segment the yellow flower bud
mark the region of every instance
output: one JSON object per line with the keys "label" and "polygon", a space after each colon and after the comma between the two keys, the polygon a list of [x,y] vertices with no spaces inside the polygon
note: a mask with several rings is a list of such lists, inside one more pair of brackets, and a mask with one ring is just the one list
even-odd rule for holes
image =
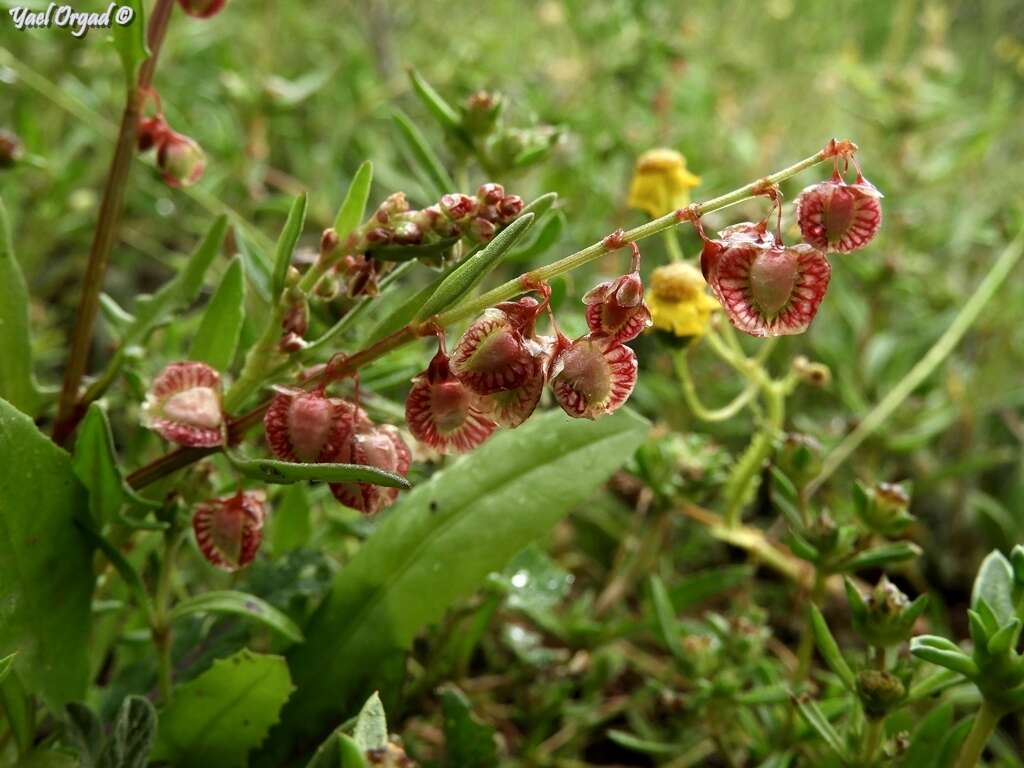
{"label": "yellow flower bud", "polygon": [[686,166],[686,158],[680,153],[672,149],[661,148],[648,151],[639,157],[636,163],[629,193],[628,206],[645,211],[654,219],[687,205],[690,201],[689,190],[700,184],[700,178],[689,171]]}
{"label": "yellow flower bud", "polygon": [[654,327],[681,337],[700,336],[706,332],[712,312],[720,308],[718,302],[705,292],[706,282],[698,269],[686,262],[674,262],[654,269],[650,277],[650,288],[646,297],[646,302],[651,312]]}

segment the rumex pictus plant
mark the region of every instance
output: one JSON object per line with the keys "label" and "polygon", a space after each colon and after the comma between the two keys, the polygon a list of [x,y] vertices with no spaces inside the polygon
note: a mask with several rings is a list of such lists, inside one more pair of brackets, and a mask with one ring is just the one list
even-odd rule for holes
{"label": "rumex pictus plant", "polygon": [[[118,349],[95,378],[83,379],[104,273],[132,153],[150,153],[163,182],[175,189],[195,184],[216,160],[167,123],[153,80],[156,55],[174,3],[159,2],[151,19],[148,58],[136,40],[123,42],[129,82],[128,103],[86,276],[61,399],[30,414],[52,424],[55,441],[73,447],[74,474],[88,490],[88,513],[74,521],[95,557],[102,592],[126,596],[145,619],[124,634],[154,656],[159,717],[143,699],[126,699],[106,739],[91,709],[65,703],[66,691],[39,689],[54,718],[33,724],[24,752],[47,740],[94,757],[130,749],[144,761],[159,727],[151,759],[189,764],[199,748],[188,710],[251,679],[278,679],[277,698],[265,705],[257,746],[289,694],[288,670],[277,654],[242,651],[187,679],[175,665],[175,643],[188,642],[191,616],[234,614],[269,628],[260,650],[278,650],[324,634],[240,588],[183,593],[180,576],[192,550],[240,584],[286,499],[274,485],[327,491],[339,504],[371,518],[397,503],[424,461],[448,453],[469,454],[448,479],[513,429],[539,443],[557,410],[583,422],[607,420],[625,407],[641,375],[643,333],[669,338],[683,398],[695,417],[712,423],[754,416],[751,444],[725,473],[718,515],[668,491],[657,495],[658,515],[678,506],[719,539],[780,571],[809,602],[793,653],[775,661],[763,615],[754,604],[738,615],[709,614],[683,623],[658,577],[649,584],[657,628],[676,665],[667,673],[678,705],[705,721],[713,755],[726,764],[898,764],[907,754],[933,765],[948,751],[964,766],[975,764],[998,719],[1018,709],[1017,552],[1008,567],[994,555],[982,570],[970,618],[972,653],[933,635],[912,640],[913,656],[950,670],[931,674],[904,653],[928,604],[922,595],[911,601],[884,576],[870,588],[857,575],[903,564],[920,553],[906,537],[909,497],[899,486],[854,486],[848,505],[829,511],[814,496],[837,465],[811,438],[787,432],[787,401],[799,385],[827,386],[828,368],[797,356],[776,376],[771,355],[775,338],[807,332],[827,295],[834,259],[871,258],[870,243],[881,223],[881,195],[861,174],[852,142],[836,140],[794,165],[706,202],[690,204],[688,191],[699,181],[670,150],[641,157],[630,197],[654,218],[483,291],[490,274],[552,219],[558,201],[549,193],[526,205],[505,177],[546,157],[559,132],[509,127],[498,95],[480,92],[455,109],[415,74],[412,87],[445,132],[458,166],[479,168],[482,185],[454,184],[410,119],[398,113],[395,124],[436,196],[418,209],[403,192],[393,192],[368,213],[373,166],[364,163],[312,260],[297,257],[307,212],[306,196],[297,195],[265,270],[266,311],[238,366],[239,330],[226,307],[253,273],[244,259],[230,263],[184,359],[127,362],[130,352],[196,297],[207,267],[229,243],[227,221],[217,220],[180,277],[140,303],[122,325]],[[371,697],[354,723],[344,724],[314,752],[303,739],[278,731],[267,748],[312,754],[312,765],[409,765],[412,761],[389,737],[379,700]],[[122,475],[105,413],[110,388],[140,370],[145,384],[132,404],[142,425],[170,444],[160,456]],[[932,745],[931,731],[906,737],[890,726],[906,709],[968,680],[984,701],[968,733],[962,724]],[[599,282],[583,294],[572,339],[559,329],[572,310],[553,301],[554,280],[600,258],[610,260],[624,251],[630,256],[620,276]],[[366,370],[404,345],[424,352],[402,408],[383,409]],[[715,409],[703,405],[688,367],[691,356],[712,353],[744,383],[736,400]],[[781,183],[828,161],[834,174],[800,193],[793,212],[803,243],[783,243]],[[418,266],[439,271],[380,331],[348,344]],[[739,202],[764,197],[773,206],[763,220],[733,224],[708,237],[706,216]],[[840,649],[822,610],[838,583],[859,643]],[[757,499],[766,500],[784,531],[784,547],[743,522],[744,511]],[[652,269],[642,262],[640,242],[660,233],[676,260]],[[675,231],[692,225],[703,242],[698,263],[682,259]],[[683,749],[616,730],[611,739],[638,752]],[[37,681],[47,665],[20,650],[6,665]],[[181,8],[199,20],[221,12],[224,2],[180,2]],[[969,304],[928,365],[955,341],[977,303]],[[594,609],[600,617],[622,592],[622,582],[612,581]],[[650,462],[637,471],[651,489],[659,487]],[[5,713],[28,700],[6,690]],[[754,354],[734,330],[764,341]],[[422,506],[434,513],[446,503],[432,498]],[[829,671],[813,669],[815,648]],[[451,711],[466,713],[453,693]]]}

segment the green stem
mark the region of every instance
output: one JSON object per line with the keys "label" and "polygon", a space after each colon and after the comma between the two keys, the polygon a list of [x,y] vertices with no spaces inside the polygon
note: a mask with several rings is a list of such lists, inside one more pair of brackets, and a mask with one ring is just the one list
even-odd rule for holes
{"label": "green stem", "polygon": [[171,648],[170,598],[175,560],[178,546],[181,538],[177,530],[171,528],[165,535],[165,543],[153,608],[153,622],[151,628],[151,634],[158,658],[158,676],[161,699],[165,706],[170,703],[173,695]]}
{"label": "green stem", "polygon": [[758,391],[758,386],[757,382],[750,382],[730,403],[715,409],[707,408],[700,399],[688,365],[688,355],[687,350],[679,350],[674,357],[676,373],[680,380],[682,392],[687,405],[697,418],[710,422],[724,421],[733,417],[738,413],[751,401]]}
{"label": "green stem", "polygon": [[[797,667],[793,676],[793,688],[796,692],[808,678],[814,644],[814,637],[809,623],[806,623],[802,632],[797,654]],[[823,599],[826,582],[825,576],[820,569],[815,568],[813,584],[810,597],[812,603],[819,606]]]}
{"label": "green stem", "polygon": [[725,510],[723,516],[725,526],[732,527],[739,523],[742,510],[748,499],[752,487],[759,477],[763,464],[770,456],[777,437],[784,427],[785,415],[785,395],[782,383],[769,379],[760,367],[756,367],[761,377],[760,385],[766,405],[766,417],[744,453],[736,463],[724,487]]}
{"label": "green stem", "polygon": [[813,494],[850,456],[869,437],[897,410],[904,401],[951,353],[1001,286],[1024,252],[1024,230],[1004,250],[995,263],[939,339],[900,381],[825,458],[818,476],[808,485],[808,493]]}
{"label": "green stem", "polygon": [[864,738],[862,750],[863,760],[863,766],[870,766],[873,762],[878,749],[881,744],[882,738],[884,734],[884,719],[879,718],[875,719],[868,719],[864,731]]}
{"label": "green stem", "polygon": [[975,768],[978,764],[987,743],[994,731],[1001,716],[1001,714],[985,700],[976,715],[971,729],[961,748],[957,761],[954,768]]}

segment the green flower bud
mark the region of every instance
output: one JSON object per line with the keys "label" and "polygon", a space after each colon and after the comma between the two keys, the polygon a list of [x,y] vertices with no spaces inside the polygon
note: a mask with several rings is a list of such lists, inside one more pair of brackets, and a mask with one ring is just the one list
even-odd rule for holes
{"label": "green flower bud", "polygon": [[480,90],[469,96],[462,110],[462,123],[467,132],[474,136],[484,136],[490,134],[496,125],[504,106],[504,98],[501,94]]}
{"label": "green flower bud", "polygon": [[858,517],[869,530],[887,536],[900,534],[915,518],[909,513],[910,495],[908,491],[903,485],[890,483],[878,483],[872,488],[868,488],[859,482],[854,485],[853,496],[855,510]]}
{"label": "green flower bud", "polygon": [[802,488],[816,476],[821,467],[821,445],[816,439],[808,435],[797,433],[789,433],[785,437],[776,458],[776,464],[794,484],[798,488]]}
{"label": "green flower bud", "polygon": [[893,646],[908,640],[913,633],[914,625],[927,606],[927,595],[922,595],[912,601],[883,575],[872,592],[863,597],[849,578],[845,580],[846,591],[852,615],[854,629],[868,644],[883,647]]}
{"label": "green flower bud", "polygon": [[840,540],[840,530],[831,516],[826,512],[822,512],[805,531],[804,536],[808,542],[812,544],[818,552],[821,558],[826,558],[834,552]]}
{"label": "green flower bud", "polygon": [[884,717],[904,700],[906,693],[906,687],[900,679],[891,673],[879,670],[869,669],[860,672],[857,677],[857,691],[863,705],[866,714],[869,718],[878,719]]}

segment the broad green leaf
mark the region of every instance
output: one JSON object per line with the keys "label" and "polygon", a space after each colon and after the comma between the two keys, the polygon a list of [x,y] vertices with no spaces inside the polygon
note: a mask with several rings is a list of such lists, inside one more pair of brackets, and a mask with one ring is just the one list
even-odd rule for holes
{"label": "broad green leaf", "polygon": [[[273,745],[283,750],[295,739],[311,740],[322,736],[331,725],[352,712],[373,689],[388,690],[380,677],[393,668],[396,654],[408,648],[421,627],[440,618],[446,609],[478,588],[490,572],[502,569],[513,555],[548,531],[562,517],[582,502],[633,454],[646,437],[648,422],[626,409],[598,421],[572,420],[559,411],[537,415],[518,429],[503,432],[408,493],[382,519],[374,534],[337,576],[332,589],[306,628],[306,643],[292,650],[289,661],[300,692],[286,709]],[[340,661],[325,665],[325,658]]]}
{"label": "broad green leaf", "polygon": [[17,674],[10,670],[5,680],[0,681],[0,707],[5,717],[7,726],[13,734],[14,740],[21,755],[30,751],[34,737],[34,719],[35,705],[30,695],[24,688],[18,678]]}
{"label": "broad green leaf", "polygon": [[227,269],[217,289],[206,308],[190,349],[189,359],[206,363],[218,371],[228,370],[235,356],[245,316],[245,285],[242,260],[236,256]]}
{"label": "broad green leaf", "polygon": [[170,616],[172,620],[196,613],[212,613],[237,615],[252,619],[273,629],[294,642],[302,642],[303,638],[301,630],[286,614],[256,596],[236,591],[225,590],[205,592],[188,598],[178,603],[172,610]]}
{"label": "broad green leaf", "polygon": [[407,479],[399,475],[369,466],[352,464],[330,463],[297,463],[268,459],[244,459],[235,454],[226,454],[235,468],[243,474],[275,484],[288,484],[302,481],[335,482],[364,482],[389,487],[408,489],[410,485]]}
{"label": "broad green leaf", "polygon": [[157,713],[150,701],[142,696],[131,695],[126,697],[119,710],[113,730],[108,739],[97,768],[145,768],[157,729]]}
{"label": "broad green leaf", "polygon": [[441,700],[445,741],[446,765],[452,768],[492,768],[499,764],[494,728],[476,718],[473,713],[470,703],[463,693],[452,684],[444,687],[441,693]]}
{"label": "broad green leaf", "polygon": [[796,697],[794,702],[804,719],[840,759],[846,762],[846,750],[841,737],[814,700],[804,697]]}
{"label": "broad green leaf", "polygon": [[17,655],[17,652],[13,652],[0,659],[0,684],[5,679],[12,669],[14,660]]}
{"label": "broad green leaf", "polygon": [[202,286],[205,273],[220,251],[227,229],[227,219],[222,215],[214,222],[206,236],[191,256],[183,269],[155,293],[138,299],[135,308],[135,322],[124,332],[123,347],[137,343],[159,324],[167,319],[173,311],[186,306],[195,300]]}
{"label": "broad green leaf", "polygon": [[505,602],[510,609],[522,611],[528,615],[534,617],[555,607],[568,593],[572,586],[574,577],[560,566],[540,547],[535,544],[530,544],[512,558],[500,575],[494,577],[502,584],[507,594]]}
{"label": "broad green leaf", "polygon": [[470,143],[463,127],[462,120],[457,111],[414,69],[410,69],[408,73],[415,93],[427,109],[435,118],[446,133],[468,144]]}
{"label": "broad green leaf", "polygon": [[363,753],[385,748],[388,742],[388,732],[384,708],[378,693],[374,692],[367,700],[360,711],[356,721],[353,733],[353,739]]}
{"label": "broad green leaf", "polygon": [[29,320],[29,298],[23,274],[14,254],[11,235],[5,207],[0,198],[0,362],[0,396],[28,415],[36,416],[42,404],[42,396],[35,382],[32,369],[31,334]]}
{"label": "broad green leaf", "polygon": [[304,546],[309,543],[312,533],[310,507],[305,484],[296,483],[287,487],[279,496],[269,519],[269,532],[268,539],[275,557],[277,557]]}
{"label": "broad green leaf", "polygon": [[91,619],[90,606],[94,580],[90,544],[75,524],[76,518],[88,519],[88,497],[74,473],[70,456],[37,430],[32,420],[6,401],[0,399],[0,581],[5,599],[0,600],[0,655],[18,651],[15,667],[27,688],[42,698],[54,713],[60,711],[66,702],[84,697],[88,681],[88,644]]}
{"label": "broad green leaf", "polygon": [[207,671],[177,689],[172,703],[161,712],[156,746],[151,757],[155,760],[166,760],[176,765],[239,767],[247,765],[247,754],[260,745],[293,690],[287,664],[282,656],[256,654],[248,650],[243,650],[227,658],[215,661]]}
{"label": "broad green leaf", "polygon": [[307,194],[303,191],[295,199],[291,207],[285,224],[276,244],[271,288],[273,297],[279,297],[284,288],[288,269],[291,263],[297,241],[301,234],[305,220],[307,205]]}
{"label": "broad green leaf", "polygon": [[160,508],[158,503],[141,497],[127,483],[118,463],[114,448],[113,440],[107,415],[99,403],[93,402],[79,428],[72,458],[72,466],[77,477],[88,490],[90,512],[95,525],[100,528],[117,518],[122,506],[127,503],[147,508]]}
{"label": "broad green leaf", "polygon": [[843,656],[833,636],[821,611],[812,602],[809,606],[810,624],[818,650],[829,667],[842,681],[849,690],[856,691],[856,677]]}
{"label": "broad green leaf", "polygon": [[396,109],[393,113],[392,120],[397,129],[402,148],[409,157],[410,162],[424,184],[428,185],[428,193],[438,200],[442,195],[457,189],[442,163],[418,128],[404,112]]}
{"label": "broad green leaf", "polygon": [[658,628],[663,641],[668,649],[677,660],[685,662],[686,660],[680,641],[681,632],[669,594],[661,578],[655,574],[650,577],[650,585],[651,597]]}
{"label": "broad green leaf", "polygon": [[[141,0],[125,0],[120,3],[120,8],[130,8],[133,13],[130,23],[122,25],[115,19],[111,19],[111,32],[113,44],[120,57],[129,89],[134,87],[139,67],[149,56],[149,52],[146,42],[146,26],[143,6]],[[115,5],[114,13],[119,12]]]}
{"label": "broad green leaf", "polygon": [[983,599],[995,614],[999,626],[1003,626],[1015,616],[1012,596],[1013,592],[1014,579],[1012,566],[1007,558],[998,550],[993,550],[983,561],[979,569],[972,588],[971,605],[976,608],[979,601]]}
{"label": "broad green leaf", "polygon": [[373,178],[373,167],[371,161],[364,161],[357,170],[350,184],[343,202],[340,207],[336,216],[334,224],[335,231],[342,242],[354,231],[360,226],[363,220]]}
{"label": "broad green leaf", "polygon": [[421,320],[437,315],[463,298],[497,266],[510,249],[525,233],[533,223],[533,214],[528,214],[518,218],[494,237],[486,246],[464,261],[440,283],[436,290],[417,312],[416,319]]}

